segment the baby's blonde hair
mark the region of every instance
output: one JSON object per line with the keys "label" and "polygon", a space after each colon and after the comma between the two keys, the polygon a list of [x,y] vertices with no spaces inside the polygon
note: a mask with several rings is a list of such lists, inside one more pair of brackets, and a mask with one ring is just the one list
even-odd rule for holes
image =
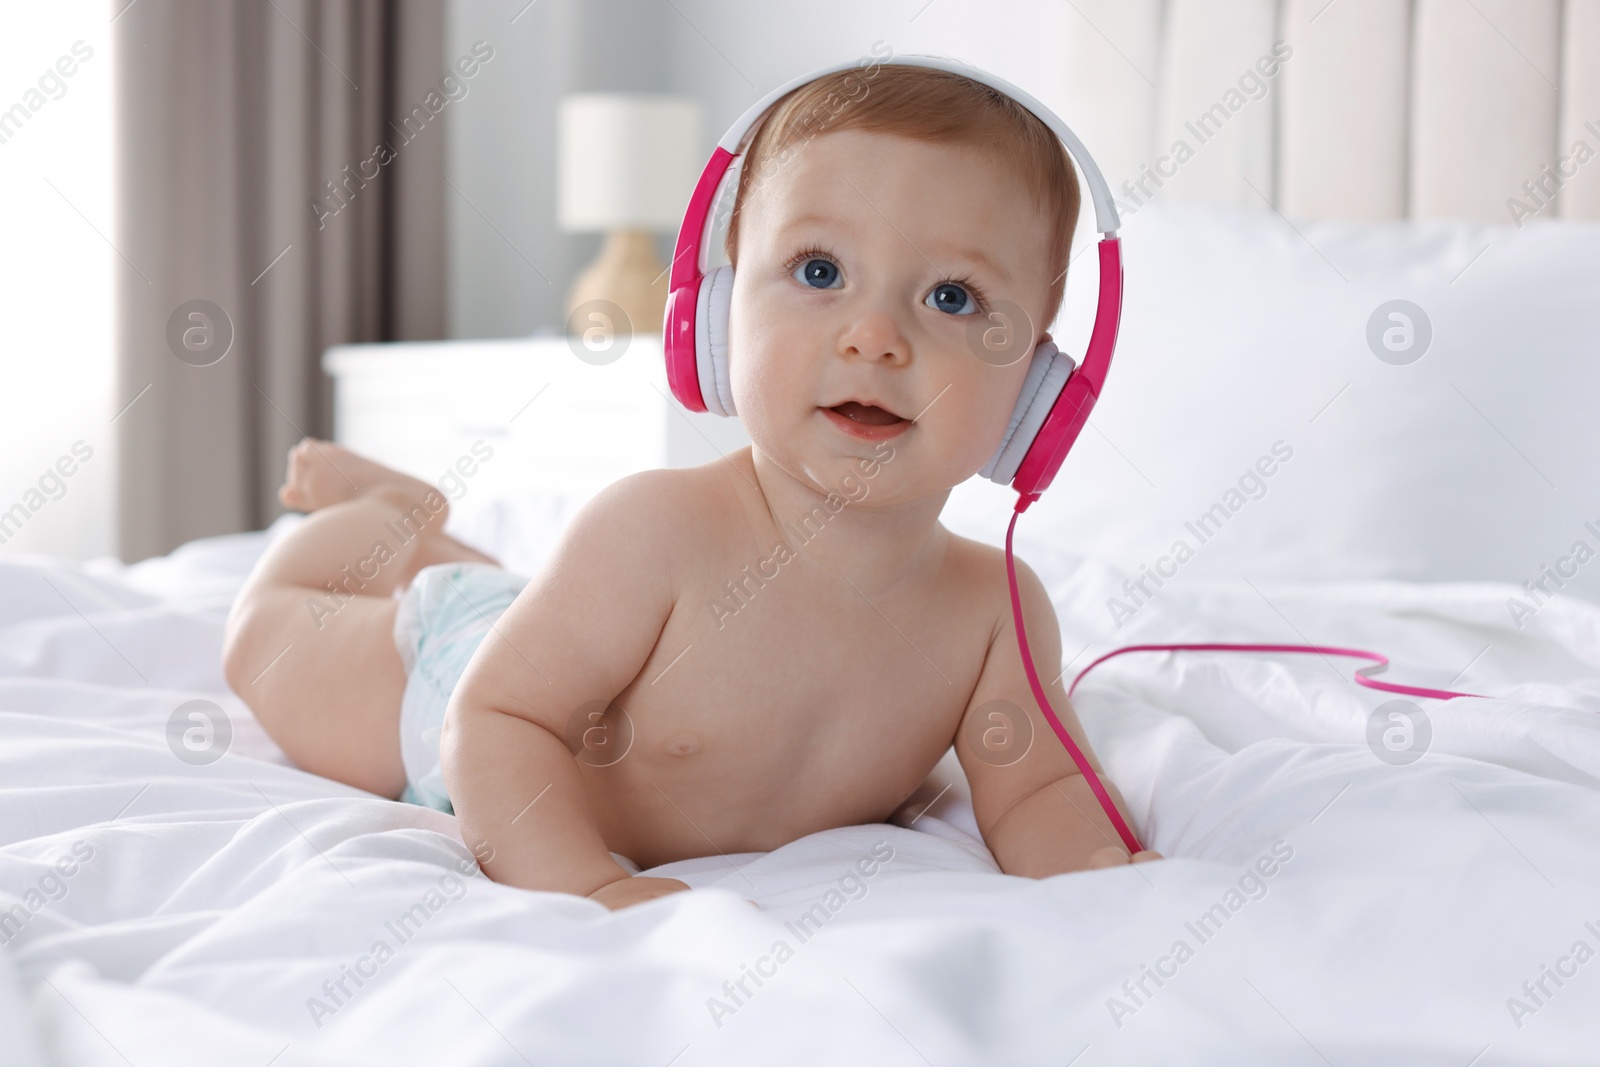
{"label": "baby's blonde hair", "polygon": [[1074,167],[1059,138],[1037,116],[1008,96],[962,75],[930,68],[890,64],[870,65],[829,74],[799,87],[777,101],[759,125],[742,162],[725,248],[730,263],[737,264],[740,209],[754,186],[775,172],[787,152],[818,134],[852,129],[890,133],[927,142],[963,144],[989,150],[999,165],[1020,176],[1025,188],[1050,225],[1048,260],[1051,279],[1044,318],[1035,328],[1046,330],[1060,308],[1071,241],[1079,210],[1080,194]]}

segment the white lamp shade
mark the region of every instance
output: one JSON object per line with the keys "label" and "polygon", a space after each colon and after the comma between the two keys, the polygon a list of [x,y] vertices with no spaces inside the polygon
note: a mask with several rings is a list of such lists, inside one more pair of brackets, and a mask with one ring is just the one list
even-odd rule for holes
{"label": "white lamp shade", "polygon": [[595,93],[569,95],[560,102],[558,124],[558,224],[564,232],[607,231],[622,228],[670,231],[677,229],[707,157],[702,151],[704,118],[702,105],[692,98],[641,94]]}

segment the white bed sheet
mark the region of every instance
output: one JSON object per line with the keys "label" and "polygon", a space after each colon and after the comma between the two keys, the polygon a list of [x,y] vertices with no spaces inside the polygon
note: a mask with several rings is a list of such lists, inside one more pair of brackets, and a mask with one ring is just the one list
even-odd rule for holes
{"label": "white bed sheet", "polygon": [[[1563,598],[1514,630],[1499,585],[1172,583],[1120,632],[1106,624],[1105,602],[1126,576],[1051,546],[1023,520],[1017,548],[1052,589],[1073,671],[1116,643],[1201,640],[1312,641],[1377,648],[1397,661],[1390,678],[1496,694],[1497,699],[1428,701],[1432,748],[1409,767],[1381,762],[1365,743],[1367,716],[1385,697],[1347,682],[1356,661],[1193,653],[1124,656],[1095,670],[1073,703],[1160,863],[1032,881],[1000,875],[979,839],[951,756],[899,821],[915,825],[861,825],[811,836],[771,853],[709,858],[656,868],[697,888],[616,914],[583,899],[451,878],[468,855],[447,815],[375,797],[292,768],[219,677],[220,628],[231,596],[270,533],[207,539],[134,567],[28,558],[0,564],[0,912],[27,909],[0,959],[0,1064],[709,1064],[713,1063],[1010,1064],[1593,1064],[1600,1055],[1600,959],[1570,957],[1578,942],[1600,951],[1600,608]],[[235,733],[226,757],[202,768],[176,760],[165,739],[172,710],[197,696],[223,706]],[[1574,973],[1535,1004],[1522,987],[1556,965]],[[876,847],[894,855],[857,884],[845,876]],[[322,987],[351,967],[370,974],[337,999]],[[1214,925],[1202,940],[1193,924],[1213,908]],[[420,903],[414,927],[387,926]],[[795,920],[820,903],[807,938]]]}

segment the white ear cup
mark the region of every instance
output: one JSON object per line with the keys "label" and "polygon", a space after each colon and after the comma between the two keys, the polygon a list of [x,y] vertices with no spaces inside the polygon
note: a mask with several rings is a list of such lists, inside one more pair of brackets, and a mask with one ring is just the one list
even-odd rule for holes
{"label": "white ear cup", "polygon": [[1045,341],[1036,346],[1020,393],[1005,432],[995,453],[979,473],[1002,486],[1010,484],[1076,365],[1073,359],[1060,351],[1052,341]]}
{"label": "white ear cup", "polygon": [[702,400],[709,412],[723,416],[736,415],[731,389],[728,367],[728,332],[734,273],[732,265],[724,264],[705,275],[698,288],[695,318],[696,328],[696,367]]}

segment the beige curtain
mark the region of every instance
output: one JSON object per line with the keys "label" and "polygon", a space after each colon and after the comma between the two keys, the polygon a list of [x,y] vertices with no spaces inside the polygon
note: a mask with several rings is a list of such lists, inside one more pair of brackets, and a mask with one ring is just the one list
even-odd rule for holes
{"label": "beige curtain", "polygon": [[163,553],[191,538],[262,527],[281,512],[275,496],[287,448],[303,435],[331,436],[331,387],[318,362],[325,347],[339,342],[439,338],[444,332],[443,119],[428,106],[445,76],[443,4],[433,0],[137,0],[115,18],[120,69],[116,72],[119,407],[119,554],[128,562]]}

